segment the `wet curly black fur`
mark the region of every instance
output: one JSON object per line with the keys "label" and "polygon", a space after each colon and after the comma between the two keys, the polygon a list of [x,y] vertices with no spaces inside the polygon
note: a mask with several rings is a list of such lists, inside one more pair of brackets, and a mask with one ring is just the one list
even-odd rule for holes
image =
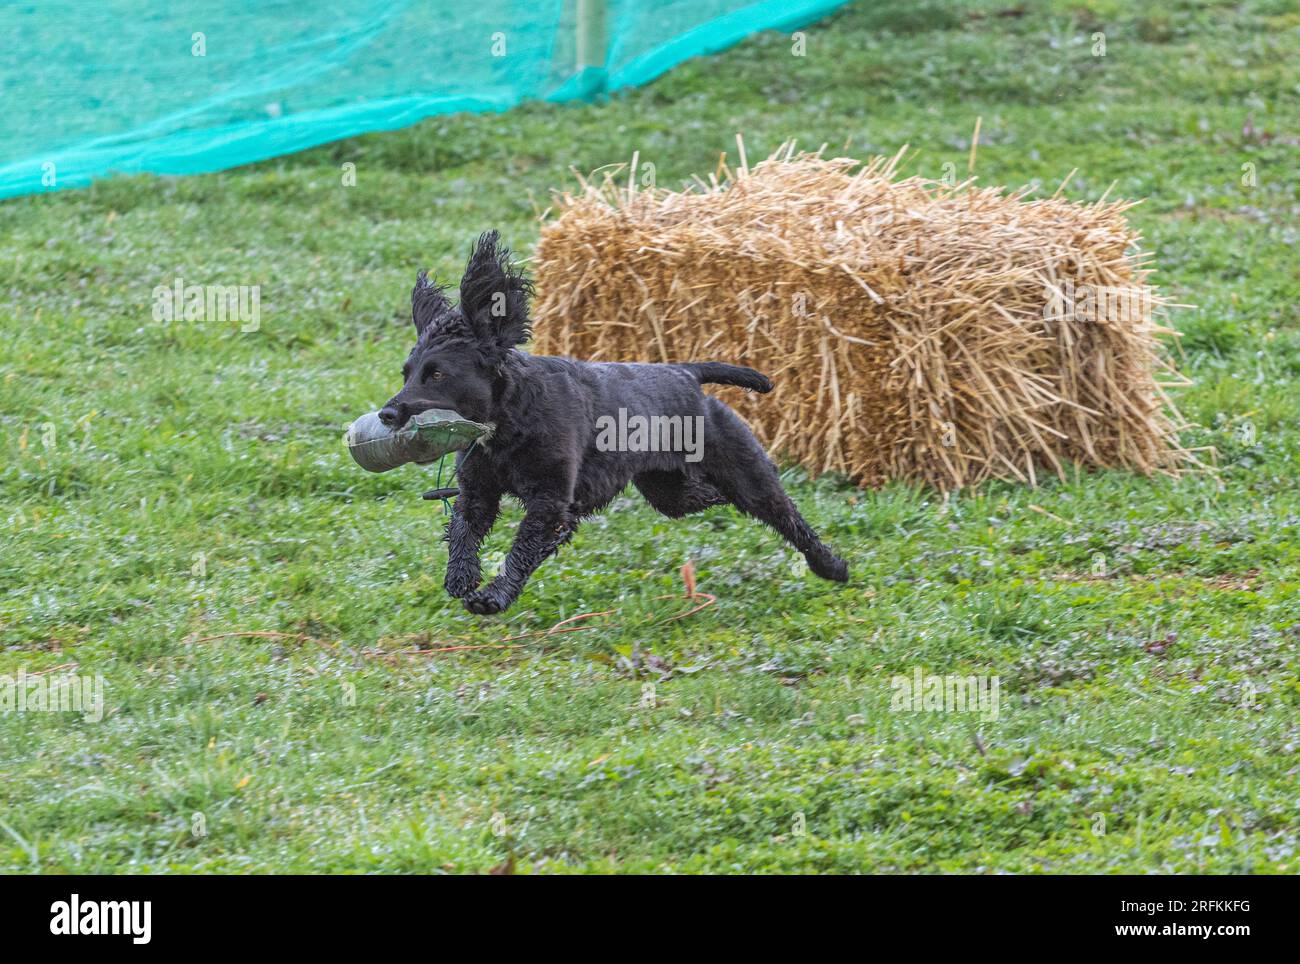
{"label": "wet curly black fur", "polygon": [[[724,403],[701,392],[701,383],[738,385],[759,392],[771,391],[771,381],[752,369],[716,362],[669,364],[598,363],[531,355],[517,349],[531,334],[527,301],[533,290],[493,231],[478,238],[460,284],[460,305],[453,306],[442,288],[420,273],[412,295],[412,316],[418,339],[403,368],[404,387],[385,405],[380,418],[396,429],[419,411],[439,407],[496,427],[491,436],[456,458],[460,493],[445,533],[450,549],[444,588],[474,613],[497,613],[514,603],[537,566],[572,537],[582,519],[601,510],[631,482],[660,513],[675,518],[727,503],[769,525],[804,555],[814,574],[837,581],[847,580],[847,565],[819,540],[780,485],[776,469],[748,428]],[[599,418],[618,416],[620,408],[631,415],[698,418],[703,433],[698,462],[682,451],[603,451],[597,444]],[[478,549],[496,521],[503,494],[519,498],[526,510],[511,549],[495,578],[483,587]]]}

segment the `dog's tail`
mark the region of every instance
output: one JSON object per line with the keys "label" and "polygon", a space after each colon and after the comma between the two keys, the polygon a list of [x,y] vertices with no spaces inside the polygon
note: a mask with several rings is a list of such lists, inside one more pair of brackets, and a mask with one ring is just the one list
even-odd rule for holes
{"label": "dog's tail", "polygon": [[769,393],[773,387],[771,382],[766,376],[751,368],[716,362],[705,362],[701,363],[686,363],[679,365],[693,374],[701,384],[721,384],[737,386],[761,393]]}

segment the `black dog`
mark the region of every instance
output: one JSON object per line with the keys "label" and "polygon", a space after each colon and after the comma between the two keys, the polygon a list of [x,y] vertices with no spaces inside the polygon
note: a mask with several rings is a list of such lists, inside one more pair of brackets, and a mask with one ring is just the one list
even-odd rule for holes
{"label": "black dog", "polygon": [[[418,339],[403,368],[404,385],[378,415],[389,428],[400,428],[414,414],[432,408],[451,409],[470,419],[495,425],[494,433],[457,457],[460,493],[447,528],[449,556],[444,588],[475,614],[498,613],[514,603],[534,570],[572,536],[580,520],[599,511],[632,482],[654,508],[671,519],[728,503],[771,526],[804,555],[813,572],[825,579],[846,581],[847,565],[819,540],[780,485],[776,469],[745,424],[722,402],[701,392],[704,383],[733,385],[764,393],[773,387],[765,376],[749,368],[713,362],[682,364],[588,363],[565,358],[533,356],[516,349],[530,337],[528,299],[533,290],[492,231],[480,236],[465,269],[457,308],[422,271],[412,292],[412,316]],[[504,493],[521,499],[526,511],[506,560],[493,581],[481,588],[479,548],[495,522]],[[654,429],[617,440],[615,426],[651,424]],[[699,443],[694,451],[683,451],[684,444],[655,445],[655,441],[688,442],[692,433]]]}

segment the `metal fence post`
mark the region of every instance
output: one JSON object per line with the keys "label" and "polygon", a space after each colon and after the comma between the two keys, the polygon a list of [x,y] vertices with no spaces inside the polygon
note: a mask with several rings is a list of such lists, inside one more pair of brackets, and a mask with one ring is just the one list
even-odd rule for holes
{"label": "metal fence post", "polygon": [[576,66],[579,73],[588,68],[604,69],[606,57],[606,30],[607,0],[576,0]]}

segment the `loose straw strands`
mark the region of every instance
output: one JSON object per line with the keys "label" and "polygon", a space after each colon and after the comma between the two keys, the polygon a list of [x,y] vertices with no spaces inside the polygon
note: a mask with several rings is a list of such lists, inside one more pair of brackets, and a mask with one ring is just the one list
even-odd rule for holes
{"label": "loose straw strands", "polygon": [[766,398],[721,389],[769,448],[817,473],[836,470],[867,486],[898,478],[926,482],[948,491],[1000,476],[1034,484],[1044,471],[1063,477],[1069,462],[1174,475],[1198,463],[1177,441],[1182,422],[1157,378],[1180,383],[1161,340],[1175,333],[1152,319],[1169,306],[1148,283],[1151,270],[1123,213],[1136,202],[1103,199],[1085,206],[1059,196],[1028,201],[1025,193],[897,175],[905,150],[864,162],[799,152],[790,143],[752,166],[741,149],[736,171],[726,167],[680,192],[634,187],[623,166],[580,181],[580,190],[559,195],[534,260],[539,296],[534,308],[537,351],[610,361],[724,360],[752,366],[772,376],[778,388]]}
{"label": "loose straw strands", "polygon": [[[533,647],[546,648],[553,637],[572,633],[626,628],[629,624],[597,621],[620,613],[617,609],[577,614],[558,621],[548,628],[506,636],[494,643],[463,643],[433,646],[431,632],[409,634],[398,641],[413,641],[418,645],[401,649],[387,648],[381,638],[378,645],[361,649],[360,656],[367,659],[376,658],[392,662],[401,658],[491,650],[515,650]],[[665,601],[679,601],[689,604],[687,608],[669,615],[653,615],[636,625],[641,628],[653,625],[664,625],[692,617],[717,603],[717,596],[698,590],[693,562],[688,560],[680,569],[685,589],[685,594],[671,593],[652,597],[657,609],[666,608],[659,605]],[[194,645],[236,638],[287,640],[302,644],[316,643],[340,655],[338,644],[320,637],[299,633],[268,630],[238,630],[203,636],[192,634],[184,639],[185,644]],[[78,664],[68,663],[29,674],[38,675]]]}

